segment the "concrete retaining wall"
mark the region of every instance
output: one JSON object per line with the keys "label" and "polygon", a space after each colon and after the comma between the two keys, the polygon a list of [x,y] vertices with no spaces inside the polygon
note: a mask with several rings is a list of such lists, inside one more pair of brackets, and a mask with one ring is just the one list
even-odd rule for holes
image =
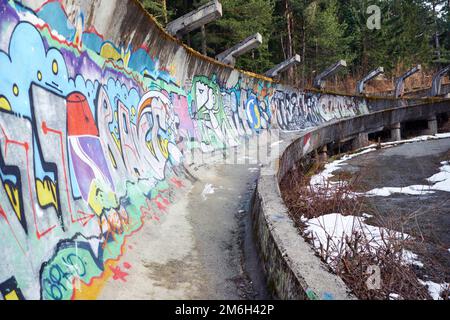
{"label": "concrete retaining wall", "polygon": [[95,298],[106,278],[123,276],[124,271],[118,263],[126,247],[126,240],[141,230],[146,216],[156,223],[165,219],[161,214],[170,203],[170,190],[182,186],[179,175],[172,169],[182,165],[187,154],[193,150],[205,153],[238,145],[243,139],[269,129],[297,130],[314,127],[339,119],[369,114],[371,109],[390,106],[389,100],[376,99],[371,102],[364,98],[305,91],[274,83],[264,77],[233,69],[202,56],[165,33],[134,0],[26,0],[20,1],[0,0],[0,233],[2,240],[0,255],[0,299],[66,299]]}
{"label": "concrete retaining wall", "polygon": [[276,297],[283,299],[305,299],[346,300],[355,298],[340,278],[330,273],[328,267],[316,256],[311,247],[300,235],[289,215],[288,211],[282,199],[279,184],[286,175],[302,158],[323,146],[329,143],[345,140],[350,137],[358,138],[358,134],[372,132],[388,128],[396,123],[433,118],[437,114],[450,113],[450,101],[431,104],[425,104],[381,111],[329,124],[323,125],[309,131],[301,133],[285,145],[279,156],[274,159],[271,164],[263,169],[255,193],[252,210],[254,232],[257,240],[257,245],[261,259],[271,291]]}

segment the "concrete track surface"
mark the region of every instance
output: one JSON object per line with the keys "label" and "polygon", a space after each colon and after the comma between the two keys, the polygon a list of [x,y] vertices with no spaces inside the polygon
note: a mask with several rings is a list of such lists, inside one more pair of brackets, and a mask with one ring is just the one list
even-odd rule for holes
{"label": "concrete track surface", "polygon": [[[271,295],[268,290],[255,246],[249,213],[250,204],[262,164],[257,162],[257,152],[256,148],[244,149],[245,145],[256,145],[255,138],[232,151],[225,151],[225,157],[229,159],[233,155],[240,164],[224,164],[222,154],[214,158],[208,159],[208,163],[188,166],[187,169],[192,176],[184,180],[184,189],[174,194],[173,204],[168,209],[165,218],[160,225],[146,224],[138,237],[130,241],[128,249],[122,259],[132,266],[125,282],[109,279],[99,299],[224,299],[228,300],[251,299],[270,299]],[[260,147],[265,147],[268,142],[259,137]],[[283,140],[277,140],[272,144],[282,144]]]}

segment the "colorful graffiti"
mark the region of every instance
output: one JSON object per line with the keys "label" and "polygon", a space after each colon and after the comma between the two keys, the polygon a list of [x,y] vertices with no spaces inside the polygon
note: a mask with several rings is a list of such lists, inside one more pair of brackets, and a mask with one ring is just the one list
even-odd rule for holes
{"label": "colorful graffiti", "polygon": [[174,169],[182,165],[185,151],[196,149],[206,152],[239,145],[243,138],[258,134],[272,126],[287,130],[298,130],[336,119],[368,112],[366,105],[348,98],[305,93],[282,89],[279,85],[241,75],[234,81],[220,79],[214,74],[200,73],[182,84],[177,84],[173,66],[162,67],[144,43],[138,48],[116,44],[103,38],[84,18],[89,15],[79,7],[76,16],[66,13],[62,2],[51,0],[34,9],[26,7],[27,1],[0,0],[0,234],[3,240],[0,252],[0,299],[74,299],[80,287],[90,287],[95,280],[106,279],[108,273],[114,280],[125,281],[131,266],[127,264],[122,268],[116,264],[126,248],[126,241],[142,228],[145,221],[160,223],[171,200],[171,189],[185,187]]}

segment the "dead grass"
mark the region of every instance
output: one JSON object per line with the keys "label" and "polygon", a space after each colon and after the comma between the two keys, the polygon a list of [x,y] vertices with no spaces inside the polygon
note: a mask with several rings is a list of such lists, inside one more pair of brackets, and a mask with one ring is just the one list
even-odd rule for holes
{"label": "dead grass", "polygon": [[356,183],[358,177],[353,177],[349,180],[340,180],[333,187],[329,184],[323,188],[319,189],[312,187],[309,183],[312,176],[323,169],[323,164],[313,164],[310,170],[305,174],[298,170],[292,171],[282,182],[280,186],[283,191],[283,198],[289,209],[294,220],[301,226],[301,218],[304,217],[309,219],[316,218],[323,215],[338,212],[344,215],[351,215],[360,210],[362,202],[357,199],[353,194],[353,190],[352,185]]}
{"label": "dead grass", "polygon": [[[388,92],[395,90],[395,78],[403,74],[408,70],[409,66],[405,66],[399,65],[395,73],[395,76],[388,77],[384,75],[380,76],[366,84],[366,93],[370,94]],[[357,86],[357,82],[365,76],[365,75],[361,73],[359,74],[349,75],[340,78],[336,81],[331,80],[327,82],[327,89],[332,91],[350,94],[354,94]],[[431,87],[433,74],[435,73],[435,70],[423,70],[407,79],[405,85],[405,92],[409,92],[423,89],[427,89]],[[449,79],[446,76],[443,80],[443,84],[449,83]]]}
{"label": "dead grass", "polygon": [[[350,237],[340,240],[338,246],[332,243],[332,237],[328,235],[327,244],[319,247],[318,254],[347,285],[359,299],[368,300],[385,300],[390,298],[390,294],[394,293],[406,300],[418,300],[431,299],[427,289],[418,280],[415,267],[401,262],[404,251],[414,246],[410,239],[399,239],[395,231],[382,235],[382,245],[374,245],[373,240],[355,227]],[[312,175],[318,172],[322,165],[308,166],[310,168],[300,165],[298,169],[287,175],[280,185],[284,202],[288,207],[292,218],[297,226],[311,244],[314,244],[314,235],[305,234],[305,218],[310,219],[333,213],[339,213],[345,216],[351,216],[360,217],[361,213],[368,207],[363,198],[354,195],[355,186],[358,182],[358,177],[347,174],[342,174],[342,179],[333,185],[327,184],[318,189],[310,186],[310,180]],[[368,289],[367,282],[370,276],[367,272],[371,266],[378,266],[381,271],[381,287],[376,290]],[[384,219],[379,227],[383,227],[387,230],[403,230],[403,222],[395,219]],[[443,297],[448,299],[448,292],[444,292]]]}

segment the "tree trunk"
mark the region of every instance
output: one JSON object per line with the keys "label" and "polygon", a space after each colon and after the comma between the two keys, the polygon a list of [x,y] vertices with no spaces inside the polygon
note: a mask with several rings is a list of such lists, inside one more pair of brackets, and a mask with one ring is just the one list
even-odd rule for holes
{"label": "tree trunk", "polygon": [[202,49],[202,54],[206,56],[207,55],[207,51],[206,36],[206,28],[204,24],[201,28],[201,33]]}
{"label": "tree trunk", "polygon": [[305,80],[306,72],[306,33],[305,18],[303,18],[302,25],[302,58],[301,62],[302,64],[302,75],[301,73],[302,81],[302,86],[305,87],[306,85],[306,78]]}
{"label": "tree trunk", "polygon": [[[285,9],[286,29],[287,33],[286,40],[286,44],[285,59],[290,59],[293,55],[293,50],[292,29],[292,13],[290,9],[290,2],[289,0],[285,0]],[[293,81],[294,79],[294,72],[293,68],[290,68],[287,72],[287,80],[289,81]]]}
{"label": "tree trunk", "polygon": [[436,57],[439,62],[441,58],[440,42],[439,39],[439,31],[438,18],[437,6],[436,1],[433,1],[432,6],[433,4],[433,10],[435,26],[436,30],[435,35],[435,41]]}
{"label": "tree trunk", "polygon": [[167,4],[166,0],[161,0],[162,2],[163,13],[165,25],[166,24],[168,23],[168,19]]}

